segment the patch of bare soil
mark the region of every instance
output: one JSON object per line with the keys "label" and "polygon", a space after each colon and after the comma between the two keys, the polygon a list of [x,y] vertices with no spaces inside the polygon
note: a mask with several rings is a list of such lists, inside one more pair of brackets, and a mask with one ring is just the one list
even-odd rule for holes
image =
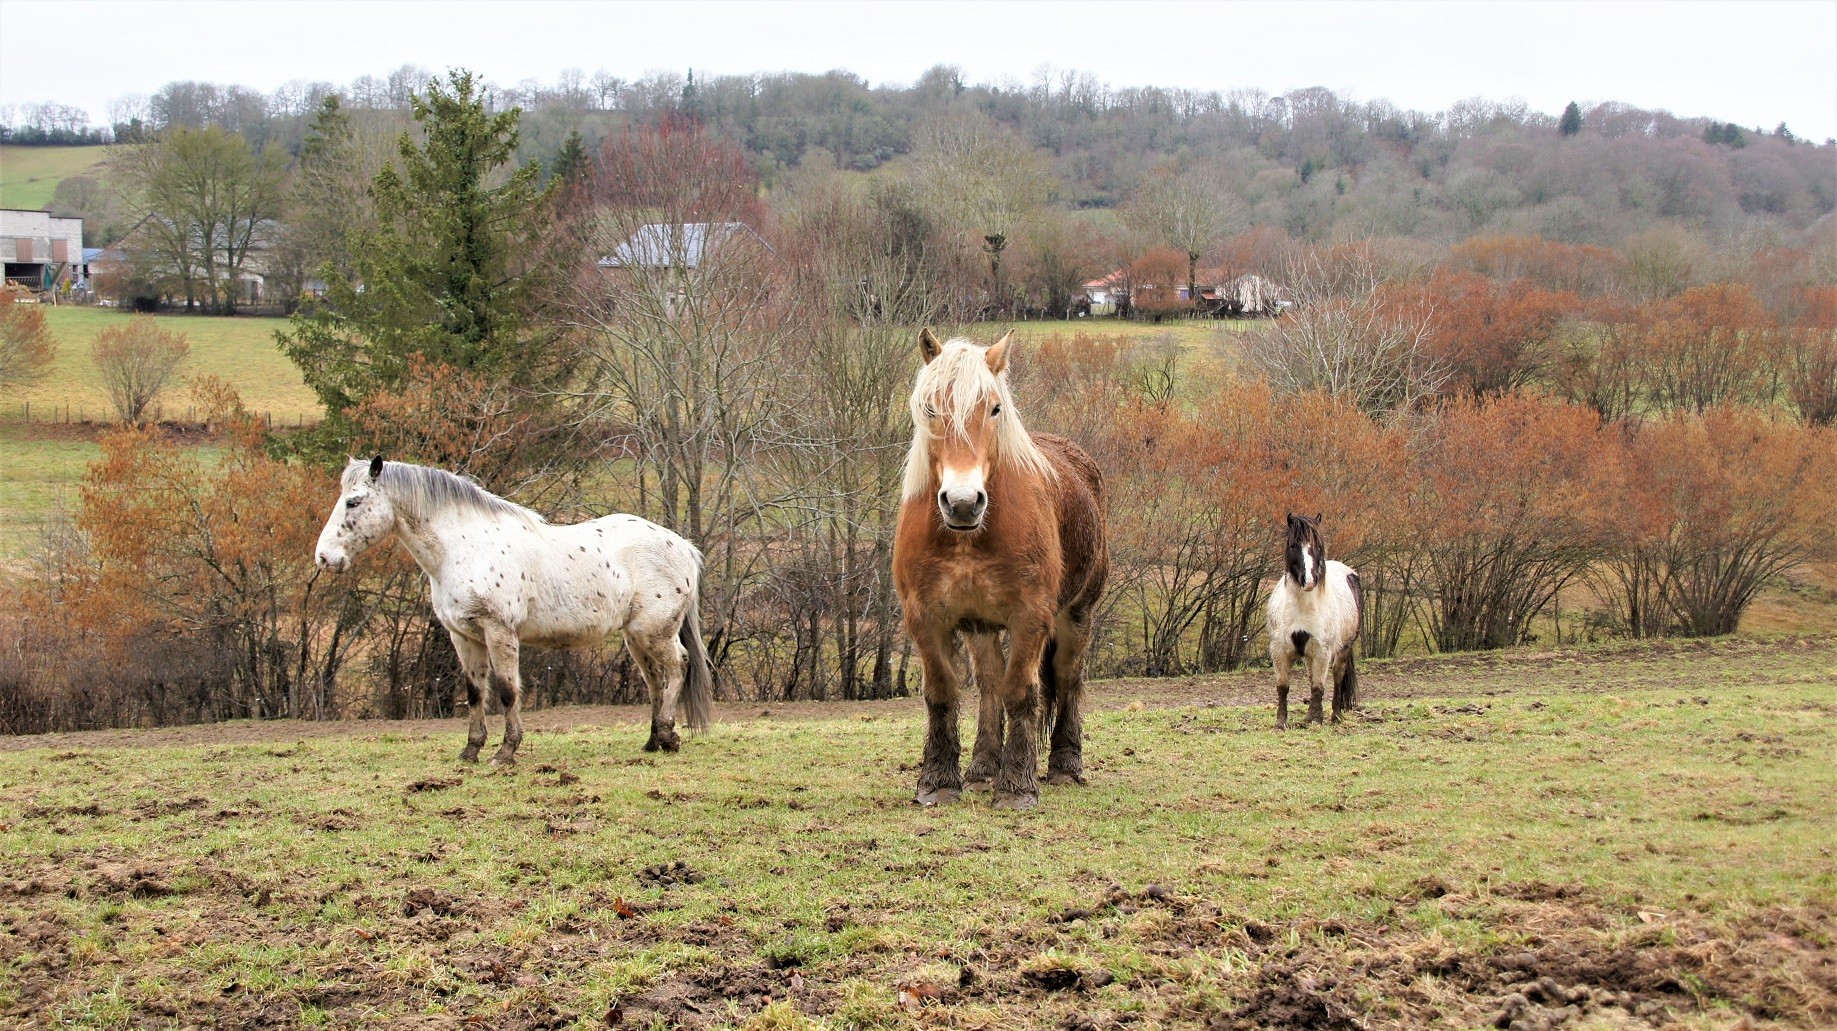
{"label": "patch of bare soil", "polygon": [[1280,926],[1235,922],[1199,904],[1170,923],[1167,936],[1187,947],[1237,947],[1252,961],[1231,993],[1241,1002],[1227,1012],[1184,1014],[1217,1029],[1370,1029],[1452,1025],[1534,1031],[1584,1025],[1636,1029],[1666,1027],[1681,1017],[1719,1005],[1754,1018],[1800,1027],[1829,1027],[1837,1018],[1837,912],[1779,908],[1724,922],[1704,914],[1640,914],[1639,924],[1598,904],[1582,888],[1537,883],[1502,886],[1476,894],[1454,893],[1439,882],[1398,901],[1407,905],[1428,897],[1449,914],[1483,919],[1513,945],[1479,951],[1454,948],[1443,939],[1376,925],[1305,921]]}

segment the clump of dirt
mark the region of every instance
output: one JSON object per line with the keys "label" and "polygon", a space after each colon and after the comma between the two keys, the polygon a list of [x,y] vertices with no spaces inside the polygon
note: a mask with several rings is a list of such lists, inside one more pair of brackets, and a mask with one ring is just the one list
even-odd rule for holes
{"label": "clump of dirt", "polygon": [[695,870],[681,860],[660,864],[644,868],[635,876],[641,885],[667,888],[682,884],[690,885],[702,883],[705,878],[703,874]]}
{"label": "clump of dirt", "polygon": [[423,887],[409,890],[405,896],[402,911],[404,917],[416,917],[424,912],[439,917],[450,917],[457,911],[454,900],[430,888]]}
{"label": "clump of dirt", "polygon": [[460,785],[463,781],[458,777],[427,777],[412,782],[406,786],[406,793],[418,793],[442,790]]}
{"label": "clump of dirt", "polygon": [[806,988],[802,974],[795,971],[772,971],[760,965],[718,965],[683,971],[642,994],[618,1000],[617,1007],[626,1026],[646,1027],[660,1023],[670,1027],[700,1028],[737,1022],[775,1001],[790,1001],[812,1016],[822,1013],[819,996]]}
{"label": "clump of dirt", "polygon": [[171,883],[168,871],[156,865],[144,863],[103,863],[95,867],[93,888],[108,893],[119,893],[136,898],[154,898],[177,894]]}

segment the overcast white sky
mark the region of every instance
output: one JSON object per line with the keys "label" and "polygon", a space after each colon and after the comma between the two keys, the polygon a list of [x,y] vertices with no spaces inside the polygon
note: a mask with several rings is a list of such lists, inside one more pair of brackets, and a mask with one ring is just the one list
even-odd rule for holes
{"label": "overcast white sky", "polygon": [[724,73],[847,69],[875,83],[910,82],[934,63],[958,64],[972,82],[1029,77],[1042,65],[1094,72],[1109,84],[1283,90],[1318,85],[1433,113],[1464,97],[1523,98],[1535,109],[1555,115],[1569,101],[1612,100],[1769,128],[1783,120],[1800,136],[1837,137],[1837,0],[1782,2],[1293,2],[1287,3],[1011,2],[817,2],[525,3],[348,1],[64,2],[0,0],[0,104],[54,100],[88,108],[99,125],[113,96],[150,92],[177,78],[236,83],[268,91],[292,79],[338,82],[412,63],[437,72],[462,65],[506,85],[529,77],[551,83],[565,67],[635,77],[654,70]]}

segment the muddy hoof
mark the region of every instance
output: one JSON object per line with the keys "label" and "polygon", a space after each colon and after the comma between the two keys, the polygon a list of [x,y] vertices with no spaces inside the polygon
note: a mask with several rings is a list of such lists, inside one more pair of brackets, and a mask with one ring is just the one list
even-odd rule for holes
{"label": "muddy hoof", "polygon": [[494,766],[509,767],[516,765],[516,756],[515,752],[510,750],[500,749],[498,753],[491,759],[490,764]]}
{"label": "muddy hoof", "polygon": [[679,751],[680,747],[680,737],[673,733],[667,736],[661,736],[654,731],[643,747],[644,751],[649,752],[662,751],[672,753]]}
{"label": "muddy hoof", "polygon": [[1067,771],[1049,771],[1044,780],[1046,784],[1059,786],[1072,785],[1085,785],[1086,781],[1081,774]]}
{"label": "muddy hoof", "polygon": [[1039,801],[1037,793],[1002,792],[997,794],[994,803],[995,809],[1010,810],[1030,810],[1038,807]]}
{"label": "muddy hoof", "polygon": [[929,790],[921,789],[915,794],[914,800],[916,804],[927,807],[958,802],[961,796],[960,790],[953,788],[938,788]]}
{"label": "muddy hoof", "polygon": [[993,790],[993,783],[992,778],[971,778],[965,780],[963,790],[975,793],[986,793]]}
{"label": "muddy hoof", "polygon": [[460,752],[458,758],[460,762],[476,764],[479,760],[479,750],[477,746],[468,746]]}

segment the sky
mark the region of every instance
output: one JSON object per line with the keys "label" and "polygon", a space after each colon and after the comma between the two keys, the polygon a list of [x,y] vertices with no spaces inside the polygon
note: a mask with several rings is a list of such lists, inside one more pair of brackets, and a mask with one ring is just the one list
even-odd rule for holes
{"label": "sky", "polygon": [[1276,94],[1310,85],[1432,113],[1465,98],[1518,99],[1553,116],[1567,103],[1611,100],[1771,129],[1783,120],[1801,138],[1837,137],[1837,0],[1713,2],[1285,2],[955,2],[553,2],[343,0],[202,2],[0,0],[0,105],[53,101],[85,107],[101,125],[110,99],[185,78],[271,90],[291,80],[345,82],[412,64],[436,72],[463,65],[502,85],[532,78],[551,84],[563,69],[602,70],[631,80],[654,70],[709,74],[846,69],[874,83],[910,83],[933,64],[956,64],[970,82],[1031,81],[1041,67],[1090,72],[1113,87],[1153,85],[1221,91],[1250,86]]}

